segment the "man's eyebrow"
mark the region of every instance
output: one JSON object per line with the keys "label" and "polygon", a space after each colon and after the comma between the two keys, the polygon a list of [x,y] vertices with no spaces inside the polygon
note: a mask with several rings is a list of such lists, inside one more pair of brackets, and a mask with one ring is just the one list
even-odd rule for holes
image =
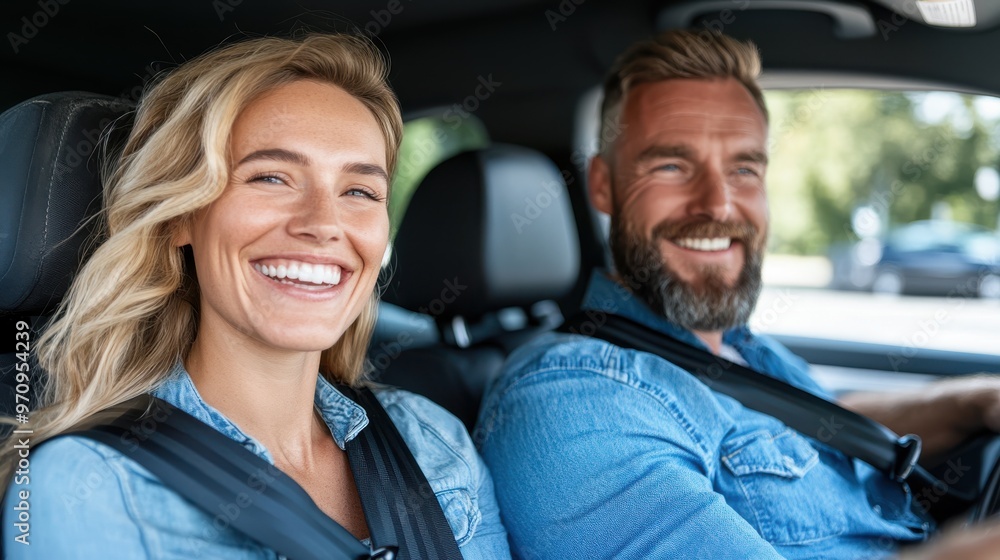
{"label": "man's eyebrow", "polygon": [[641,162],[661,158],[669,158],[673,157],[686,158],[690,156],[693,151],[688,146],[682,145],[665,145],[660,144],[650,146],[643,150],[637,157],[637,161]]}
{"label": "man's eyebrow", "polygon": [[266,149],[254,151],[243,158],[238,164],[238,166],[251,161],[262,160],[274,160],[306,166],[310,165],[310,160],[306,155],[296,152],[279,148]]}
{"label": "man's eyebrow", "polygon": [[343,166],[343,171],[346,173],[373,176],[381,178],[387,183],[389,182],[388,174],[382,166],[375,164],[355,162],[357,163],[348,163]]}
{"label": "man's eyebrow", "polygon": [[749,151],[741,152],[733,159],[740,162],[751,162],[763,165],[767,165],[769,160],[768,156],[765,152],[757,150],[751,150]]}

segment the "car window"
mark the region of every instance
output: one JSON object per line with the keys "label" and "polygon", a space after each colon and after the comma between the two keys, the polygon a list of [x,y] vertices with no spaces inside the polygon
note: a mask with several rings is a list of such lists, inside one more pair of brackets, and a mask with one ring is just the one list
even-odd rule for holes
{"label": "car window", "polygon": [[392,183],[392,195],[389,208],[393,232],[397,231],[409,202],[420,182],[436,164],[464,151],[485,147],[489,144],[489,137],[485,127],[479,119],[469,113],[463,119],[449,118],[443,113],[439,115],[423,116],[408,120],[404,125],[403,133],[396,170]]}
{"label": "car window", "polygon": [[1000,100],[991,97],[940,92],[817,89],[765,92],[773,126],[768,184],[772,213],[769,252],[765,267],[765,292],[752,323],[763,332],[897,345],[904,348],[948,350],[1000,354],[993,335],[1000,327],[1000,267],[997,262],[998,181]]}

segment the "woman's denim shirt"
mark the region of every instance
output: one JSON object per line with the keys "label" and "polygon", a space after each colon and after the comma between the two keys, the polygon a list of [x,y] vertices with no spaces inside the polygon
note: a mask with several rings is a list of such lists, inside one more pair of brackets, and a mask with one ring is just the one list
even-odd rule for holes
{"label": "woman's denim shirt", "polygon": [[[923,540],[930,525],[910,510],[911,494],[861,461],[852,460],[821,442],[823,434],[808,438],[770,416],[743,407],[738,401],[716,392],[689,373],[654,355],[621,348],[587,336],[556,333],[544,336],[516,351],[485,399],[476,433],[485,460],[492,470],[514,557],[529,559],[566,558],[754,558],[879,558],[893,555],[899,542]],[[807,374],[807,365],[775,342],[739,326],[723,336],[753,368],[820,395],[826,395]],[[584,304],[597,324],[605,312],[614,312],[704,348],[695,336],[654,313],[619,284],[602,275],[594,275]]]}
{"label": "woman's denim shirt", "polygon": [[[110,448],[84,437],[64,436],[47,443],[30,455],[30,485],[9,485],[4,505],[4,558],[102,558],[107,559],[166,558],[274,559],[283,557],[223,523],[173,492],[142,466]],[[401,433],[433,488],[466,560],[510,558],[505,533],[501,523],[490,475],[460,421],[427,399],[404,391],[387,389],[375,392]],[[187,372],[179,363],[153,394],[187,412],[274,465],[270,452],[201,398]],[[365,411],[319,375],[314,401],[340,449],[369,423]],[[14,542],[17,533],[12,524],[17,492],[24,489],[30,490],[30,546]]]}

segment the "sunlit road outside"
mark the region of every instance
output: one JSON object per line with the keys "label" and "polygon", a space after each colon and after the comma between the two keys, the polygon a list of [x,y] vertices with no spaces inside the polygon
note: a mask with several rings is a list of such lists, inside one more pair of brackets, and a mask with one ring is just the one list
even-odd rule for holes
{"label": "sunlit road outside", "polygon": [[1000,301],[957,297],[886,296],[867,293],[824,289],[829,277],[829,266],[825,259],[818,259],[770,256],[765,261],[764,279],[765,286],[750,323],[758,332],[888,344],[920,349],[924,348],[992,354],[1000,355]]}

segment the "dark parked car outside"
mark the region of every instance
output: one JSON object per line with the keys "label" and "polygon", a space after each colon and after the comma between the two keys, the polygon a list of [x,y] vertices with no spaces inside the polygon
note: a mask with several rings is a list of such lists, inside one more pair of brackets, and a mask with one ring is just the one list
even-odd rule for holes
{"label": "dark parked car outside", "polygon": [[871,288],[875,293],[959,296],[1000,297],[1000,238],[996,233],[970,224],[940,220],[928,220],[910,223],[891,232],[882,249],[882,254],[875,267]]}

